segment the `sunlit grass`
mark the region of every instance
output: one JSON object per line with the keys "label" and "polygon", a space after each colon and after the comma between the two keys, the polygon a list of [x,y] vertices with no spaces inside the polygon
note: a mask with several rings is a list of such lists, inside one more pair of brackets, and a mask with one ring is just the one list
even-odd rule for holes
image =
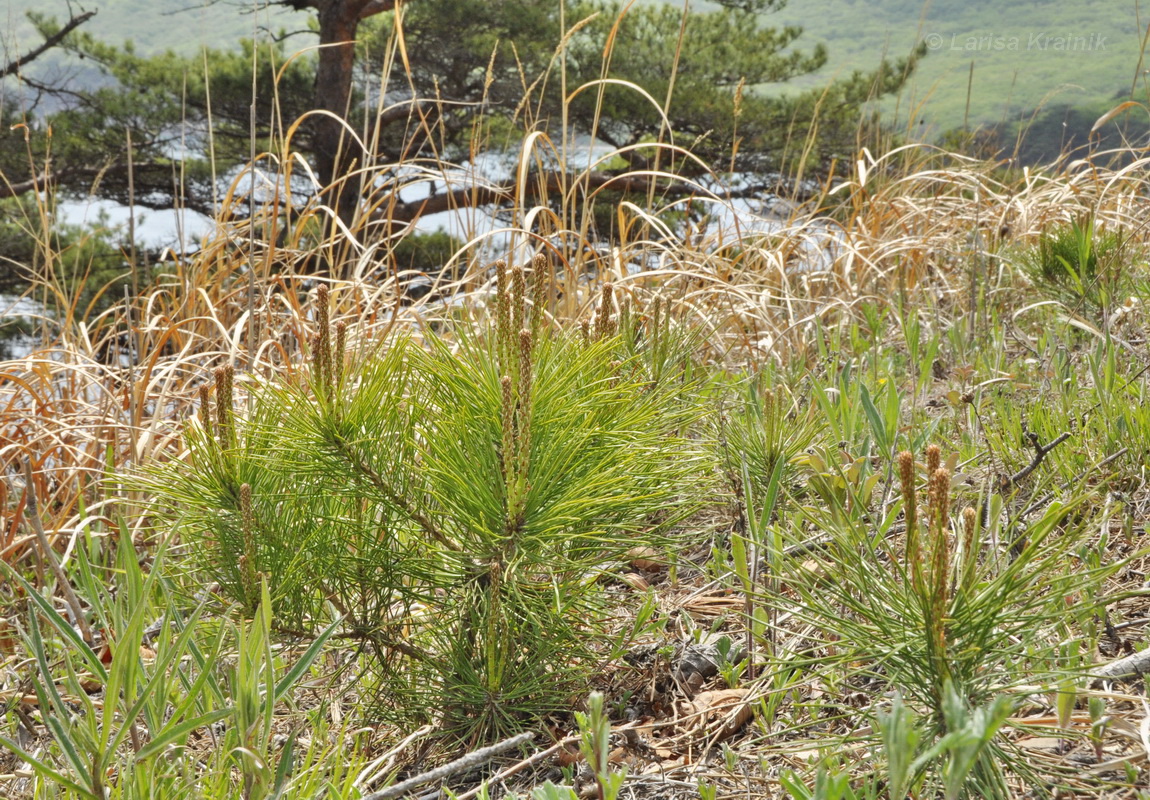
{"label": "sunlit grass", "polygon": [[[648,760],[628,769],[760,796],[838,782],[864,793],[886,781],[915,790],[1022,795],[1034,780],[1085,791],[1144,780],[1118,723],[1135,729],[1144,711],[1131,697],[1089,688],[1089,666],[1140,642],[1144,459],[1150,440],[1145,355],[1146,158],[1118,168],[1118,152],[1022,173],[929,147],[866,152],[808,200],[768,223],[734,202],[718,176],[686,184],[669,171],[616,178],[647,190],[621,197],[584,162],[566,162],[562,144],[527,123],[499,218],[466,209],[464,244],[417,298],[391,251],[407,235],[396,193],[432,177],[459,188],[467,170],[441,161],[364,165],[365,206],[349,227],[316,197],[288,210],[279,197],[254,203],[233,183],[216,229],[193,254],[173,254],[136,294],[93,316],[80,310],[46,257],[34,291],[57,298],[30,353],[0,366],[0,559],[5,563],[1,734],[29,757],[0,762],[6,796],[142,796],[151,784],[173,797],[357,796],[422,762],[519,726],[566,736],[583,689],[605,689],[612,722],[647,719]],[[1106,286],[1105,314],[1082,313],[1093,286],[1081,269],[1068,297],[1062,278],[1019,266],[1054,231],[1088,218],[1100,236],[1122,235],[1120,287]],[[675,647],[710,633],[748,644],[749,662],[727,663],[707,687],[743,691],[753,721],[734,732],[683,706],[701,687],[669,678]],[[356,484],[306,449],[332,431],[356,441],[383,480]],[[1056,752],[1027,750],[1033,724],[1060,741],[1097,744],[1113,773],[1080,775]],[[899,450],[919,455],[939,445],[922,532],[907,518],[918,494],[898,479]],[[534,396],[538,451],[511,470],[503,460]],[[245,513],[283,521],[287,544],[261,561]],[[51,558],[75,585],[94,641],[74,631]],[[284,183],[303,166],[288,136],[260,161]],[[163,519],[137,478],[145,468],[158,484],[185,476]],[[494,254],[542,280],[507,310],[508,278]],[[533,374],[503,336],[550,343]],[[655,666],[622,655],[634,640],[656,646]],[[220,421],[221,395],[230,396],[242,437]],[[504,404],[503,376],[529,388]],[[685,148],[662,144],[667,163],[691,158]],[[1085,720],[1101,697],[1110,723]],[[736,226],[707,225],[705,215],[738,217]],[[51,556],[36,545],[38,524],[54,546]],[[431,722],[417,737],[399,722]],[[954,732],[987,734],[979,748]],[[90,718],[67,718],[78,699]]]}

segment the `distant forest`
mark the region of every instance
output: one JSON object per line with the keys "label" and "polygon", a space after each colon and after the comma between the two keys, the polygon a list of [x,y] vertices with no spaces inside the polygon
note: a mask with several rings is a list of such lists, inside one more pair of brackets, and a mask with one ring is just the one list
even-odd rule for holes
{"label": "distant forest", "polygon": [[[769,16],[769,23],[803,26],[803,46],[826,43],[829,57],[825,68],[782,85],[759,86],[760,91],[790,93],[820,85],[854,70],[872,70],[883,55],[898,57],[908,52],[916,40],[928,39],[932,46],[905,91],[879,104],[885,119],[914,138],[937,142],[958,131],[977,132],[974,139],[985,150],[1015,151],[1024,163],[1045,163],[1067,149],[1087,144],[1094,121],[1125,99],[1146,97],[1145,71],[1136,78],[1146,20],[1137,19],[1135,4],[1110,0],[819,0],[789,0]],[[85,31],[114,45],[130,39],[139,55],[151,55],[170,50],[188,56],[201,47],[234,49],[243,38],[289,35],[289,47],[305,47],[316,43],[306,15],[277,5],[254,10],[232,2],[199,4],[186,0],[103,0]],[[1107,148],[1144,140],[1150,127],[1145,114],[1120,117],[1099,133],[1097,144]],[[12,52],[15,40],[32,32],[23,18],[24,0],[5,0],[5,16],[14,23],[3,43]],[[58,57],[49,57],[36,68],[56,73],[65,70],[81,85],[100,79],[97,72],[74,62],[65,67]],[[1075,53],[1057,50],[1049,39],[1068,34],[1088,36],[1089,48]],[[66,17],[66,4],[60,1],[58,10],[47,2],[40,11]],[[692,3],[701,10],[718,8],[717,2]],[[645,4],[672,0],[639,0]]]}

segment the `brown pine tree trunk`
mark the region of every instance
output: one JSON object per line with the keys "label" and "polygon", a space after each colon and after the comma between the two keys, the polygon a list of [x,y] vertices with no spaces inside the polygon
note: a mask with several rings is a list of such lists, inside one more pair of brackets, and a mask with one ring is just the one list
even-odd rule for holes
{"label": "brown pine tree trunk", "polygon": [[355,52],[355,40],[359,22],[368,17],[393,9],[396,0],[312,0],[311,5],[318,13],[320,46],[315,86],[315,108],[329,112],[334,116],[317,115],[313,118],[314,146],[318,179],[325,192],[325,200],[339,215],[344,222],[350,224],[354,217],[359,196],[359,180],[349,175],[363,164],[363,153],[358,151],[354,138],[347,135],[342,120],[346,120],[351,97]]}

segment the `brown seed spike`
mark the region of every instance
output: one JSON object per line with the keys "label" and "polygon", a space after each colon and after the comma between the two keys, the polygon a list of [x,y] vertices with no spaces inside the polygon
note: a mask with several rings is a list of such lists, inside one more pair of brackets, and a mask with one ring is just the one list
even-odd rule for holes
{"label": "brown seed spike", "polygon": [[973,507],[966,507],[963,511],[963,526],[965,535],[971,538],[975,535],[977,527],[977,513]]}
{"label": "brown seed spike", "polygon": [[252,508],[252,491],[250,483],[243,483],[240,488],[240,504],[241,508],[242,522],[245,534],[250,534],[254,525],[254,516]]}
{"label": "brown seed spike", "polygon": [[977,560],[976,546],[977,538],[978,516],[975,508],[967,506],[963,511],[962,517],[963,521],[963,535],[961,581],[962,587],[969,589],[973,584]]}
{"label": "brown seed spike", "polygon": [[949,526],[949,502],[950,472],[944,468],[939,468],[931,475],[929,492],[930,504],[930,521],[931,577],[936,613],[941,618],[946,599],[951,593],[949,582],[951,540]]}
{"label": "brown seed spike", "polygon": [[315,362],[318,368],[318,377],[323,390],[326,394],[330,394],[332,386],[332,365],[331,332],[329,310],[330,291],[325,284],[320,284],[317,289],[316,319],[318,332],[318,339],[316,349]]}
{"label": "brown seed spike", "polygon": [[550,265],[547,255],[543,253],[537,253],[532,262],[533,281],[532,288],[532,307],[531,328],[533,335],[537,335],[547,306],[547,289],[550,277]]}
{"label": "brown seed spike", "polygon": [[[530,330],[524,329],[519,332],[519,353],[521,373],[521,377],[525,375],[529,380],[532,366],[532,358],[533,338]],[[521,392],[523,389],[524,385],[521,381]]]}
{"label": "brown seed spike", "polygon": [[334,383],[337,388],[343,383],[343,374],[346,357],[347,326],[346,322],[342,320],[335,325],[336,333],[334,369]]}
{"label": "brown seed spike", "polygon": [[899,476],[903,493],[913,492],[915,487],[914,482],[914,458],[912,453],[908,451],[901,451],[897,457]]}
{"label": "brown seed spike", "polygon": [[941,464],[941,450],[937,444],[932,444],[927,447],[926,452],[927,474],[929,479],[939,468]]}
{"label": "brown seed spike", "polygon": [[211,408],[210,389],[207,383],[201,383],[198,389],[199,401],[199,419],[204,432],[210,435],[212,428],[212,417]]}
{"label": "brown seed spike", "polygon": [[520,406],[524,407],[529,402],[532,379],[532,336],[529,330],[524,329],[519,332],[519,365],[520,369],[518,389]]}
{"label": "brown seed spike", "polygon": [[905,507],[904,511],[907,516],[909,526],[911,518],[917,513],[917,489],[915,477],[915,461],[912,453],[908,451],[901,451],[897,458],[898,474]]}
{"label": "brown seed spike", "polygon": [[611,309],[614,292],[614,287],[612,283],[607,282],[602,285],[601,294],[600,305],[595,323],[595,339],[600,340],[608,336],[611,328]]}
{"label": "brown seed spike", "polygon": [[907,451],[901,451],[898,456],[898,471],[904,502],[904,514],[906,522],[906,547],[907,565],[913,575],[917,571],[920,558],[921,549],[920,545],[917,514],[917,491],[915,481],[913,454]]}
{"label": "brown seed spike", "polygon": [[511,376],[503,375],[500,381],[501,387],[502,461],[505,478],[510,475],[510,466],[513,462],[516,453],[513,424],[514,425],[515,404],[513,382]]}
{"label": "brown seed spike", "polygon": [[937,520],[936,524],[940,530],[949,528],[949,493],[951,477],[949,470],[942,468],[938,468],[932,474],[930,484],[930,501],[932,512],[932,520]]}
{"label": "brown seed spike", "polygon": [[511,305],[510,290],[507,272],[507,264],[505,260],[500,259],[495,262],[496,278],[496,342],[499,365],[502,370],[511,370],[514,356],[512,349]]}
{"label": "brown seed spike", "polygon": [[520,473],[526,472],[529,455],[530,441],[532,378],[532,336],[529,330],[524,329],[519,333],[520,353],[519,410],[519,428],[517,435],[519,450],[517,454]]}
{"label": "brown seed spike", "polygon": [[523,267],[517,267],[512,270],[511,276],[512,282],[512,291],[511,306],[513,330],[523,329],[525,321],[526,283]]}
{"label": "brown seed spike", "polygon": [[662,339],[661,330],[663,323],[661,319],[661,315],[665,307],[665,305],[662,295],[657,294],[654,299],[651,305],[651,318],[649,322],[649,327],[651,338],[651,349],[653,353],[659,354],[661,351],[660,343]]}
{"label": "brown seed spike", "polygon": [[234,444],[234,366],[226,365],[214,369],[217,412],[217,433],[221,446],[228,448]]}
{"label": "brown seed spike", "polygon": [[501,344],[506,344],[509,334],[510,315],[509,317],[510,304],[508,292],[507,269],[506,260],[500,259],[495,262],[496,282],[496,324],[497,336]]}
{"label": "brown seed spike", "polygon": [[977,513],[974,508],[967,506],[962,513],[963,541],[964,558],[973,559],[976,543],[978,521],[977,518]]}

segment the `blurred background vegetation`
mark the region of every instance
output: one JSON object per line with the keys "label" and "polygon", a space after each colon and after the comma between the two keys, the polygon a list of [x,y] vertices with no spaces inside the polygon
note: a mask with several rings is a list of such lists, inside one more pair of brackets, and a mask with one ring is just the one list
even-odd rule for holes
{"label": "blurred background vegetation", "polygon": [[[528,131],[542,131],[566,148],[578,141],[591,165],[597,146],[615,152],[610,162],[596,165],[587,187],[622,199],[649,193],[648,169],[688,180],[728,174],[735,194],[758,201],[778,195],[802,202],[866,146],[877,152],[905,142],[932,142],[1017,166],[1049,162],[1092,142],[1102,148],[1140,142],[1148,130],[1144,111],[1118,116],[1091,137],[1093,124],[1110,109],[1144,91],[1142,21],[1134,3],[1032,0],[1006,3],[905,0],[725,0],[683,5],[649,0],[624,7],[612,0],[571,2],[417,0],[403,5],[401,38],[391,0],[288,0],[254,3],[108,0],[88,9],[62,2],[39,4],[34,11],[8,0],[0,122],[0,290],[16,294],[45,271],[43,239],[50,235],[73,262],[52,273],[85,285],[84,304],[113,297],[109,281],[123,280],[128,262],[151,264],[196,247],[189,220],[210,224],[246,165],[284,140],[309,163],[281,187],[276,166],[266,163],[248,180],[304,204],[317,190],[349,228],[371,187],[356,185],[358,170],[390,164],[400,187],[372,200],[390,224],[372,229],[389,268],[434,273],[441,266],[446,243],[467,238],[433,214],[472,206],[493,215],[509,198],[506,165]],[[127,207],[169,214],[152,222],[163,232],[145,238]],[[411,170],[447,162],[465,166],[470,177],[416,175]],[[597,214],[587,235],[609,243],[615,235],[613,215]],[[298,260],[297,271],[338,270],[345,257]],[[559,182],[571,150],[533,168]],[[289,210],[277,242],[314,243],[314,232],[292,233]],[[695,156],[669,159],[646,145],[671,140]],[[93,198],[106,203],[94,216],[76,211]],[[1056,37],[1085,36],[1085,43],[1059,45]],[[242,219],[244,204],[232,202],[227,213]],[[355,52],[333,43],[355,38]]]}

